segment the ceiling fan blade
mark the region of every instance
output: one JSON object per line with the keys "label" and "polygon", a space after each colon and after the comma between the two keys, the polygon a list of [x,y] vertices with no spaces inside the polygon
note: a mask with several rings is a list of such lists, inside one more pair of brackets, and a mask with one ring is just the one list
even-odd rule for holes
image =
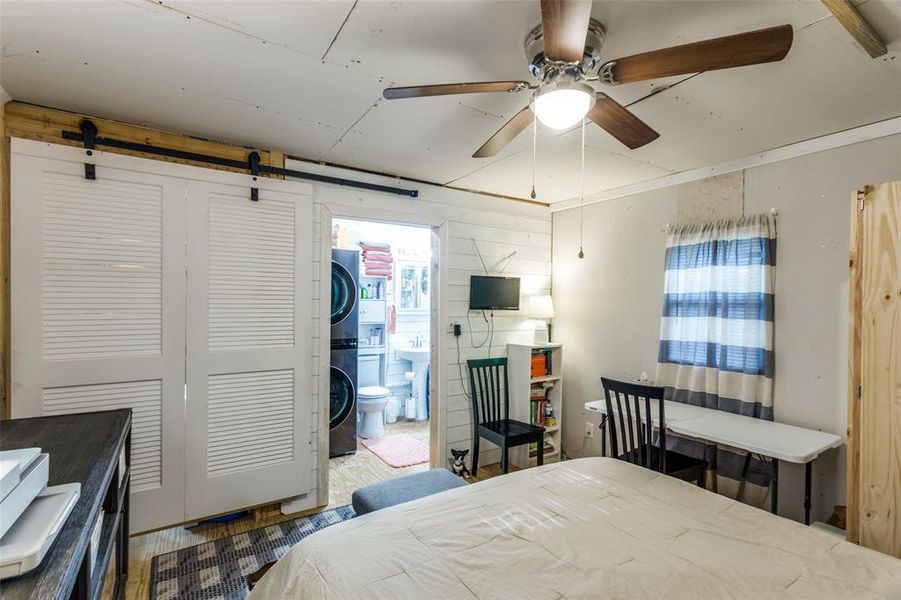
{"label": "ceiling fan blade", "polygon": [[575,62],[581,60],[584,54],[586,37],[591,11],[592,0],[541,0],[540,4],[542,19],[542,30],[545,57],[550,60],[555,61]]}
{"label": "ceiling fan blade", "polygon": [[524,81],[497,81],[493,82],[458,83],[388,88],[383,91],[384,99],[394,99],[476,93],[497,92],[515,92],[524,90],[529,88],[529,83]]}
{"label": "ceiling fan blade", "polygon": [[494,134],[473,154],[473,158],[481,158],[493,156],[501,150],[533,122],[533,115],[529,106],[527,106],[520,111],[505,124]]}
{"label": "ceiling fan blade", "polygon": [[588,113],[587,117],[629,148],[635,149],[645,145],[659,137],[658,133],[627,109],[608,96],[599,92],[596,97],[596,103]]}
{"label": "ceiling fan blade", "polygon": [[780,61],[785,57],[792,44],[793,32],[790,24],[774,27],[677,46],[639,54],[606,62],[601,67],[599,73],[601,81],[614,84],[634,82],[663,77]]}

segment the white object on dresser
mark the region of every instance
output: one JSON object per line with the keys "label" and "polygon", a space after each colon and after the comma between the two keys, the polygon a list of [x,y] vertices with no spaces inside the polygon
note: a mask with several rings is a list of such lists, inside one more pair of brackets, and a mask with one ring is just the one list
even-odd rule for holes
{"label": "white object on dresser", "polygon": [[0,579],[5,579],[23,574],[37,567],[49,550],[80,496],[81,483],[71,483],[46,487],[31,502],[11,529],[0,540]]}
{"label": "white object on dresser", "polygon": [[[8,532],[33,501],[46,487],[49,474],[49,454],[39,452],[41,448],[28,448],[26,449],[3,451],[0,456],[4,462],[12,461],[18,464],[18,474],[15,478],[10,474],[4,478],[4,489],[6,493],[0,502],[0,539]],[[10,473],[15,471],[16,467],[7,467],[11,469]],[[5,490],[9,484],[11,489]]]}

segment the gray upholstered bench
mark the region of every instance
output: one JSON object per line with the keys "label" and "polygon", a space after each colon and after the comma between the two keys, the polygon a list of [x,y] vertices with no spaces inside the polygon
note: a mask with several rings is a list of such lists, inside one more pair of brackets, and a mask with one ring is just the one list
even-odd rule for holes
{"label": "gray upholstered bench", "polygon": [[467,485],[466,481],[443,468],[438,468],[417,473],[396,479],[380,482],[355,490],[352,495],[352,505],[357,516],[459,487]]}

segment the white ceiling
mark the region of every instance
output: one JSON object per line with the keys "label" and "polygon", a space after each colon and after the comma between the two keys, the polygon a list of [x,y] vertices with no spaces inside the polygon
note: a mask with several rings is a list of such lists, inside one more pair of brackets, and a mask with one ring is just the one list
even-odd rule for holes
{"label": "white ceiling", "polygon": [[[4,0],[0,5],[0,85],[15,99],[282,151],[301,157],[505,195],[528,197],[532,178],[531,135],[527,131],[496,157],[476,160],[469,156],[499,127],[528,102],[528,94],[488,94],[390,101],[380,99],[385,86],[485,80],[529,78],[522,49],[523,36],[540,20],[537,0],[376,2],[365,0],[301,1],[144,0],[51,2]],[[787,58],[780,63],[704,73],[633,105],[632,110],[662,134],[659,140],[631,152],[597,127],[588,128],[585,195],[723,161],[901,115],[901,0],[864,0],[858,8],[889,45],[889,55],[873,60],[857,46],[818,0],[660,2],[595,0],[592,14],[608,29],[603,54],[608,58],[785,23],[793,25],[796,40]],[[559,201],[579,195],[579,131],[562,134],[544,129],[539,132],[537,188],[540,201]],[[634,102],[658,87],[684,78],[602,88],[622,104]]]}

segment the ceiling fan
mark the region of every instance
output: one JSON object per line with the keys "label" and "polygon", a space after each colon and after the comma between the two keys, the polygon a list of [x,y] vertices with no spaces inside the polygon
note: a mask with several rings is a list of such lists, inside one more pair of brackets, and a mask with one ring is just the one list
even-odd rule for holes
{"label": "ceiling fan", "polygon": [[606,61],[600,64],[595,75],[590,75],[601,60],[600,50],[605,38],[605,31],[601,23],[590,17],[592,0],[540,0],[542,22],[529,32],[524,43],[530,71],[541,83],[535,84],[525,81],[474,82],[387,88],[382,93],[387,100],[420,97],[492,92],[517,92],[533,90],[531,101],[495,133],[473,155],[474,159],[496,155],[532,122],[534,116],[546,126],[556,129],[571,127],[586,117],[631,149],[639,148],[659,137],[658,133],[631,112],[604,93],[595,91],[588,82],[597,81],[612,85],[642,81],[656,78],[779,61],[785,57],[792,44],[793,32],[789,24],[676,46]]}

